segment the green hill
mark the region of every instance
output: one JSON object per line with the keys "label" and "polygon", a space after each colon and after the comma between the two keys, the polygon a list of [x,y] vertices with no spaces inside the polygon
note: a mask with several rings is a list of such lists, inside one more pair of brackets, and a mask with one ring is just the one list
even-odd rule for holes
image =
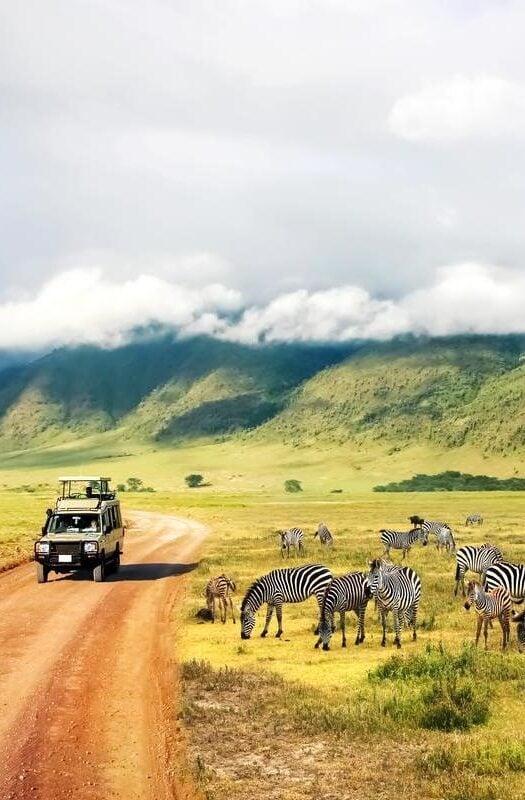
{"label": "green hill", "polygon": [[525,443],[525,365],[520,358],[525,350],[525,336],[486,337],[467,336],[438,339],[409,338],[382,344],[363,344],[345,347],[296,345],[246,346],[203,338],[181,341],[166,336],[107,351],[91,347],[58,350],[27,366],[9,368],[0,373],[0,445],[2,452],[64,442],[116,430],[121,440],[167,443],[240,436],[259,443],[278,441],[297,446],[322,443],[332,446],[351,443],[358,449],[372,446],[391,452],[428,441],[436,451],[469,445],[482,453],[504,453],[523,450]]}

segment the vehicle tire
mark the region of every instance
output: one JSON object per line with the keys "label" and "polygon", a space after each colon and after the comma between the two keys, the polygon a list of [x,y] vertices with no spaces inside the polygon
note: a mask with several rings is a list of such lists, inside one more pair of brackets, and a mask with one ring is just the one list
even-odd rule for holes
{"label": "vehicle tire", "polygon": [[49,570],[44,564],[37,563],[36,567],[37,569],[37,579],[38,583],[46,583],[48,579]]}
{"label": "vehicle tire", "polygon": [[113,566],[113,572],[118,573],[120,566],[120,551],[118,547],[117,548],[114,559]]}
{"label": "vehicle tire", "polygon": [[105,564],[103,560],[101,563],[94,567],[93,572],[93,578],[94,582],[103,582],[105,577]]}

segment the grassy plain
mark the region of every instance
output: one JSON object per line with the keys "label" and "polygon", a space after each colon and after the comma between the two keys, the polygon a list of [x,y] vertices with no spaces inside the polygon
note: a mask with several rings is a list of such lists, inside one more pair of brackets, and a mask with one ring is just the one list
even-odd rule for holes
{"label": "grassy plain", "polygon": [[[315,601],[284,607],[284,639],[274,639],[275,619],[267,640],[257,636],[264,622],[261,610],[253,639],[242,642],[238,624],[200,624],[193,615],[204,604],[202,592],[209,577],[226,571],[238,584],[237,602],[254,578],[282,564],[275,530],[293,525],[304,527],[308,543],[307,561],[325,562],[337,574],[365,568],[367,559],[381,553],[377,531],[384,526],[406,528],[410,513],[447,520],[454,528],[458,545],[489,540],[500,545],[509,559],[525,561],[522,493],[373,494],[369,489],[377,482],[409,476],[417,471],[437,472],[442,468],[461,468],[505,476],[513,473],[510,463],[495,461],[485,468],[481,456],[456,455],[450,458],[415,449],[375,459],[373,453],[354,454],[348,449],[295,449],[269,444],[256,450],[247,443],[226,443],[174,450],[130,451],[116,440],[105,458],[95,439],[82,450],[66,447],[5,457],[0,468],[0,558],[6,562],[27,552],[54,493],[54,480],[61,471],[110,473],[117,483],[134,474],[157,489],[156,493],[122,495],[123,508],[150,509],[191,517],[208,524],[210,530],[198,569],[188,575],[186,601],[179,622],[179,651],[184,689],[184,716],[193,745],[189,766],[209,799],[228,794],[232,800],[255,796],[279,800],[390,797],[490,800],[525,797],[525,738],[523,732],[523,697],[525,690],[525,656],[517,654],[514,629],[509,654],[499,654],[499,627],[490,632],[489,653],[474,654],[464,644],[472,641],[476,619],[454,595],[454,557],[416,544],[406,561],[420,573],[424,587],[417,644],[404,632],[400,663],[390,635],[387,649],[380,648],[381,629],[370,603],[367,613],[367,639],[359,649],[353,645],[354,618],[349,618],[349,649],[342,650],[337,630],[329,652],[314,650]],[[459,709],[479,723],[449,732],[425,727],[426,711],[434,707],[447,713]],[[327,522],[337,539],[333,551],[324,551],[312,535],[320,520]],[[195,471],[203,473],[212,486],[191,490],[184,488],[183,475]],[[300,495],[286,495],[281,488],[284,478],[302,479],[306,490]],[[464,527],[465,516],[478,511],[487,519],[482,529]]]}

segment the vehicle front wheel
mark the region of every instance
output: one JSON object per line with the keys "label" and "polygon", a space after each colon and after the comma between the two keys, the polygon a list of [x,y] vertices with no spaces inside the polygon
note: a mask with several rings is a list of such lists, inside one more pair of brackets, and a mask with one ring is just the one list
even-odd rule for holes
{"label": "vehicle front wheel", "polygon": [[94,582],[103,582],[105,577],[105,567],[104,562],[102,562],[93,568],[93,578]]}
{"label": "vehicle front wheel", "polygon": [[37,575],[37,579],[38,583],[46,583],[48,579],[49,570],[44,564],[37,563],[36,567]]}

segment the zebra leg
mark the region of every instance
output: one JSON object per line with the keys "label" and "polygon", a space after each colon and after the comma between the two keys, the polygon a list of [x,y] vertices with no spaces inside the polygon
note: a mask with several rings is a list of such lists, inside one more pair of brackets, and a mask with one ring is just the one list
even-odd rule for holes
{"label": "zebra leg", "polygon": [[478,644],[482,626],[483,624],[483,620],[481,616],[478,617],[476,632],[475,641],[476,647]]}
{"label": "zebra leg", "polygon": [[382,637],[381,646],[386,648],[386,631],[387,611],[381,606],[380,610],[382,626]]}
{"label": "zebra leg", "polygon": [[488,625],[489,621],[487,618],[484,623],[484,634],[485,646],[485,650],[489,649],[488,648]]}
{"label": "zebra leg", "polygon": [[393,619],[395,635],[394,641],[394,645],[396,645],[398,649],[401,648],[401,641],[400,637],[401,629],[400,615],[399,611],[393,609]]}
{"label": "zebra leg", "polygon": [[229,596],[229,602],[232,618],[233,623],[235,624],[236,621],[234,612],[234,608],[231,596]]}
{"label": "zebra leg", "polygon": [[355,642],[355,645],[359,645],[363,642],[365,638],[364,629],[364,622],[365,610],[361,606],[356,613],[358,620],[358,627],[357,634]]}
{"label": "zebra leg", "polygon": [[226,624],[227,607],[227,603],[226,598],[222,597],[224,598],[219,598],[219,604],[221,620],[222,624]]}
{"label": "zebra leg", "polygon": [[276,613],[278,625],[278,630],[276,634],[276,638],[280,638],[281,637],[283,632],[282,625],[282,605],[283,604],[279,603],[275,606],[276,610]]}
{"label": "zebra leg", "polygon": [[213,624],[215,621],[215,598],[213,595],[211,602],[211,606],[212,622]]}
{"label": "zebra leg", "polygon": [[263,638],[267,636],[269,625],[273,614],[274,608],[273,604],[268,603],[267,607],[267,611],[265,624],[263,630],[260,635]]}
{"label": "zebra leg", "polygon": [[340,611],[340,623],[342,635],[342,647],[345,648],[347,647],[346,637],[345,624],[345,613],[344,611]]}
{"label": "zebra leg", "polygon": [[411,623],[413,628],[413,632],[412,637],[413,641],[417,641],[417,633],[416,629],[417,619],[417,606],[415,606],[412,610]]}

